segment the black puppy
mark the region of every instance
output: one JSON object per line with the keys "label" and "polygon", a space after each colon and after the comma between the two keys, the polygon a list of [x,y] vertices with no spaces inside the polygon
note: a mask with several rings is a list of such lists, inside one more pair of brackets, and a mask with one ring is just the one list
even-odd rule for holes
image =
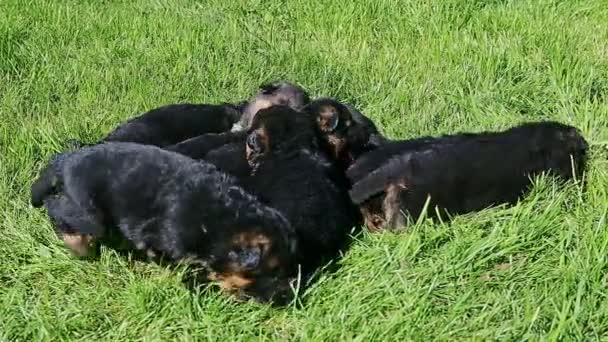
{"label": "black puppy", "polygon": [[131,142],[162,147],[174,144],[187,139],[207,133],[216,133],[228,131],[241,116],[241,110],[245,106],[226,104],[217,105],[203,104],[171,104],[154,109],[121,124],[100,142]]}
{"label": "black puppy", "polygon": [[324,142],[324,148],[328,150],[331,157],[337,161],[345,170],[359,156],[364,153],[374,149],[383,144],[387,141],[378,130],[374,123],[360,112],[351,106],[330,98],[319,98],[307,105],[303,110],[314,117]]}
{"label": "black puppy", "polygon": [[[131,142],[162,147],[173,145],[188,139],[209,133],[221,133],[240,127],[246,128],[257,110],[276,104],[285,104],[298,108],[308,103],[308,95],[301,87],[287,82],[275,82],[268,84],[262,85],[257,94],[249,100],[236,104],[194,104],[188,103],[167,105],[148,111],[121,124],[99,142]],[[76,141],[69,141],[73,148],[86,146],[86,144]]]}
{"label": "black puppy", "polygon": [[531,184],[531,178],[545,172],[564,179],[571,179],[574,174],[580,176],[584,170],[588,145],[576,128],[555,122],[526,123],[502,132],[489,132],[474,134],[462,134],[433,138],[429,137],[389,143],[363,155],[346,172],[353,185],[350,194],[354,203],[359,204],[369,229],[398,228],[405,223],[401,211],[417,217],[429,198],[429,213],[434,216],[436,207],[439,213],[460,214],[483,209],[496,204],[516,202]]}
{"label": "black puppy", "polygon": [[359,214],[350,201],[344,184],[346,181],[344,175],[319,148],[319,137],[315,127],[315,122],[311,116],[283,106],[275,106],[259,111],[253,121],[247,140],[246,155],[252,169],[252,174],[246,181],[246,188],[258,196],[265,203],[283,213],[294,229],[298,238],[299,262],[305,275],[311,272],[324,262],[336,257],[344,246],[350,231],[358,222]]}
{"label": "black puppy", "polygon": [[85,148],[75,152],[59,154],[52,160],[32,186],[31,202],[36,207],[45,206],[52,222],[65,243],[78,256],[89,256],[96,243],[111,243],[110,237],[120,235],[136,249],[144,251],[151,257],[160,256],[174,262],[184,261],[202,267],[208,280],[218,281],[223,289],[265,300],[287,300],[291,292],[287,276],[289,268],[293,265],[297,247],[293,229],[281,213],[264,205],[241,188],[232,177],[220,172],[213,166],[153,146],[128,143],[108,143]]}

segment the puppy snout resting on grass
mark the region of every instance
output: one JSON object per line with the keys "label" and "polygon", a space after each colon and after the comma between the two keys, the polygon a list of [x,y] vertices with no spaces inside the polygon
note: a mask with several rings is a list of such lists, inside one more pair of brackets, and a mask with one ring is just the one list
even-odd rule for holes
{"label": "puppy snout resting on grass", "polygon": [[123,237],[136,249],[141,250],[152,257],[158,256],[174,262],[184,261],[201,268],[205,279],[217,282],[227,291],[264,300],[283,301],[290,298],[289,275],[297,247],[294,233],[288,221],[277,211],[264,205],[237,185],[233,178],[219,171],[212,165],[155,147],[126,143],[108,143],[54,156],[32,186],[31,203],[36,207],[45,206],[51,221],[67,246],[78,256],[89,256],[97,244],[111,243],[109,237],[116,235]]}
{"label": "puppy snout resting on grass", "polygon": [[391,142],[361,156],[346,172],[353,185],[350,193],[352,201],[359,205],[368,228],[375,230],[386,228],[397,228],[405,224],[403,213],[418,217],[429,198],[429,212],[432,216],[439,208],[439,213],[460,214],[483,209],[496,204],[516,202],[530,187],[532,178],[545,172],[565,180],[581,175],[584,170],[588,146],[585,140],[576,128],[555,122],[539,122],[524,124],[501,132],[469,133],[452,135],[434,138],[429,137]]}

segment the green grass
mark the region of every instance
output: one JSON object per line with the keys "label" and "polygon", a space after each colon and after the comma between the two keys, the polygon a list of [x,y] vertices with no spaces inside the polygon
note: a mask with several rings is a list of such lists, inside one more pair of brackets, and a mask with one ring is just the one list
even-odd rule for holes
{"label": "green grass", "polygon": [[[608,3],[604,0],[413,0],[297,1],[228,0],[74,1],[27,1],[5,0],[0,2],[0,340],[195,340],[354,340],[582,339],[608,339],[608,161]],[[211,288],[193,294],[182,286],[179,273],[151,264],[135,263],[106,249],[97,263],[73,259],[55,236],[43,212],[28,207],[29,186],[44,161],[69,137],[93,141],[127,118],[159,105],[183,101],[217,102],[247,98],[261,82],[282,78],[300,83],[317,96],[334,96],[356,104],[391,137],[405,138],[428,134],[502,129],[529,120],[553,119],[579,127],[593,148],[586,188],[574,184],[564,187],[542,178],[526,200],[512,208],[495,208],[457,218],[450,224],[421,221],[404,233],[361,234],[346,253],[336,274],[323,273],[304,297],[304,306],[276,309],[252,302],[241,304]]]}

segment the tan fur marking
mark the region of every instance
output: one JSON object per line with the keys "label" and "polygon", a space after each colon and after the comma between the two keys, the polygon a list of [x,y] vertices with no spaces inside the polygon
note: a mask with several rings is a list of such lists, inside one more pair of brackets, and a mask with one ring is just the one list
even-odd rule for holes
{"label": "tan fur marking", "polygon": [[234,244],[242,248],[256,247],[260,247],[263,253],[270,249],[272,243],[270,239],[266,236],[260,233],[254,232],[244,232],[236,235],[232,240]]}
{"label": "tan fur marking", "polygon": [[79,257],[85,257],[91,255],[93,247],[94,240],[92,236],[83,234],[72,234],[64,233],[62,236],[65,245],[71,250],[73,254]]}
{"label": "tan fur marking", "polygon": [[405,218],[401,212],[400,207],[400,203],[399,199],[400,193],[406,190],[407,188],[404,182],[396,182],[398,183],[393,183],[388,186],[385,193],[386,193],[382,206],[383,212],[386,219],[386,226],[390,229],[397,229],[403,227],[405,224]]}
{"label": "tan fur marking", "polygon": [[328,142],[330,144],[333,157],[338,158],[343,150],[344,150],[346,143],[345,139],[341,138],[334,134],[331,134],[327,136]]}
{"label": "tan fur marking", "polygon": [[216,281],[223,290],[230,291],[238,290],[248,286],[253,283],[253,280],[251,279],[235,273],[229,274],[223,274],[211,273],[207,276],[209,280]]}

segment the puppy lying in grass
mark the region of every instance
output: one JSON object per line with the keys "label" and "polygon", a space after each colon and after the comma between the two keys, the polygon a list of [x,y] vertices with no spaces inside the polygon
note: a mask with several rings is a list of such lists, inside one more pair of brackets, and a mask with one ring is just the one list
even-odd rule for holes
{"label": "puppy lying in grass", "polygon": [[[217,105],[209,104],[195,104],[187,103],[166,105],[149,111],[131,119],[121,124],[99,142],[130,142],[165,147],[208,133],[221,133],[240,128],[247,129],[250,121],[258,110],[277,104],[287,104],[295,108],[300,108],[309,102],[308,95],[300,86],[287,82],[275,82],[261,86],[258,93],[248,101],[235,104],[226,103]],[[86,144],[72,140],[73,147],[81,147]]]}
{"label": "puppy lying in grass", "polygon": [[340,251],[344,247],[352,227],[357,225],[360,216],[348,197],[345,176],[319,148],[319,138],[313,118],[309,114],[298,112],[286,106],[274,106],[260,111],[253,120],[246,143],[246,155],[252,170],[251,176],[245,180],[246,188],[256,195],[266,204],[276,209],[286,217],[295,231],[298,241],[298,263],[302,265],[302,272],[307,275],[325,262],[337,257]]}
{"label": "puppy lying in grass", "polygon": [[151,257],[160,257],[175,262],[184,261],[202,268],[204,278],[217,282],[227,291],[260,299],[281,302],[289,300],[291,293],[287,275],[297,253],[296,237],[289,223],[280,212],[261,203],[238,186],[233,178],[219,171],[212,165],[152,146],[127,143],[108,143],[57,155],[46,167],[32,186],[31,199],[33,206],[46,208],[51,221],[67,246],[78,256],[90,256],[98,243],[111,243],[111,237],[118,235],[128,241],[133,248],[144,251]]}
{"label": "puppy lying in grass", "polygon": [[555,122],[526,123],[502,132],[489,132],[473,134],[459,134],[434,138],[429,137],[388,143],[359,157],[346,173],[353,185],[350,194],[353,202],[359,204],[368,229],[400,228],[405,222],[403,212],[416,217],[420,215],[428,199],[428,213],[435,216],[437,207],[439,213],[460,214],[483,209],[490,206],[503,203],[515,203],[529,188],[533,177],[545,172],[565,180],[581,175],[584,170],[588,146],[585,140],[576,128]]}

